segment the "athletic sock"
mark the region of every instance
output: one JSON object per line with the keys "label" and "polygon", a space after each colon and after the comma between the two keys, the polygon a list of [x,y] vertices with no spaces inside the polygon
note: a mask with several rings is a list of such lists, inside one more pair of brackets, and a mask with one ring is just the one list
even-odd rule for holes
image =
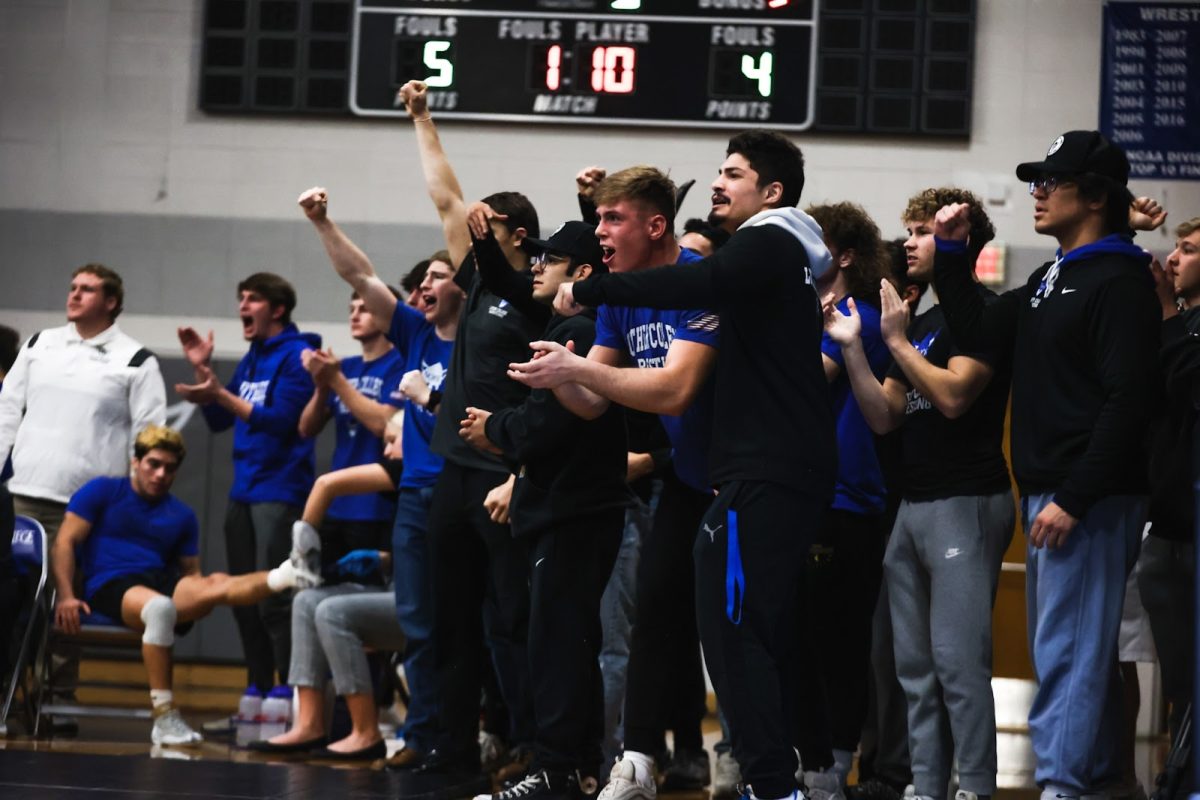
{"label": "athletic sock", "polygon": [[169,689],[150,689],[150,696],[153,708],[157,711],[164,710],[172,705],[173,701],[173,691]]}
{"label": "athletic sock", "polygon": [[845,787],[847,777],[852,770],[854,754],[851,750],[837,749],[832,750],[835,763],[833,768],[837,771],[842,788]]}

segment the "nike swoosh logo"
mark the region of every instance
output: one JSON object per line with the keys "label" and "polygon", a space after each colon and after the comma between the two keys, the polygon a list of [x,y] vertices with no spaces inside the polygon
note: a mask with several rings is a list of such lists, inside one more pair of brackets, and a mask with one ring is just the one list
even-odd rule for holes
{"label": "nike swoosh logo", "polygon": [[545,559],[545,557],[541,558],[536,561],[534,566],[535,568],[542,563]]}
{"label": "nike swoosh logo", "polygon": [[1077,291],[1076,289],[1070,288],[1065,288],[1060,290],[1060,294],[1065,294]]}

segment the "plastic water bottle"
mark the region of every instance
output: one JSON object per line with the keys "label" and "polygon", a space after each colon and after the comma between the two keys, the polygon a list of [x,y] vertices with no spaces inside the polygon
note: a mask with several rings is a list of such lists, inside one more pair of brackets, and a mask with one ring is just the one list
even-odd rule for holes
{"label": "plastic water bottle", "polygon": [[292,689],[287,686],[277,686],[270,691],[262,703],[260,735],[261,739],[268,739],[285,733],[289,726],[291,711]]}
{"label": "plastic water bottle", "polygon": [[250,742],[260,738],[260,727],[263,699],[262,694],[256,685],[249,685],[239,701],[238,712],[235,719],[236,737],[236,745],[245,746]]}

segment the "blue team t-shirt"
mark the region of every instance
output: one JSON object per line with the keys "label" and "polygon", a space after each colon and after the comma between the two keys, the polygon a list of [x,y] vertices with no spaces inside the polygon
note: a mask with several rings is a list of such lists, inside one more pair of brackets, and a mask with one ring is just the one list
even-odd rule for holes
{"label": "blue team t-shirt", "polygon": [[[350,384],[362,394],[373,401],[399,407],[403,405],[403,397],[399,392],[399,385],[404,372],[404,361],[397,350],[391,348],[387,353],[367,363],[362,356],[349,357],[341,361],[341,370]],[[382,456],[384,442],[359,423],[339,397],[331,393],[328,402],[336,427],[336,442],[330,470],[377,463]],[[395,501],[383,493],[370,493],[343,496],[335,499],[329,507],[328,516],[334,519],[357,521],[391,521],[395,514]]]}
{"label": "blue team t-shirt", "polygon": [[[886,492],[882,471],[876,454],[874,434],[867,423],[852,392],[840,346],[824,332],[820,350],[840,367],[839,375],[830,387],[836,421],[838,452],[838,469],[833,508],[860,514],[880,514],[885,510]],[[892,361],[890,353],[881,336],[879,310],[866,302],[855,301],[862,324],[861,341],[872,372],[879,381],[883,380]],[[841,313],[848,314],[848,297],[836,304]]]}
{"label": "blue team t-shirt", "polygon": [[[388,338],[396,347],[404,361],[403,372],[419,370],[431,391],[442,391],[448,373],[453,344],[438,337],[434,326],[427,321],[422,313],[399,301],[393,314]],[[433,485],[442,469],[443,459],[430,450],[437,415],[406,398],[403,405],[405,410],[402,439],[404,465],[400,488],[423,488]]]}
{"label": "blue team t-shirt", "polygon": [[198,526],[195,514],[185,503],[170,495],[155,501],[146,500],[135,492],[128,477],[99,477],[88,482],[73,495],[66,510],[91,523],[91,530],[82,547],[81,566],[85,579],[84,598],[89,599],[104,584],[121,576],[145,572],[173,572],[177,566],[179,557],[198,556]]}
{"label": "blue team t-shirt", "polygon": [[[604,304],[597,309],[595,344],[627,353],[638,368],[662,368],[671,342],[676,338],[717,348],[719,344],[719,316],[714,312],[703,310],[662,310]],[[714,384],[711,375],[686,411],[680,416],[658,415],[673,447],[672,458],[677,476],[690,487],[706,493],[711,491],[708,464],[709,447],[713,430]],[[692,250],[682,249],[676,263],[684,264],[701,260]]]}

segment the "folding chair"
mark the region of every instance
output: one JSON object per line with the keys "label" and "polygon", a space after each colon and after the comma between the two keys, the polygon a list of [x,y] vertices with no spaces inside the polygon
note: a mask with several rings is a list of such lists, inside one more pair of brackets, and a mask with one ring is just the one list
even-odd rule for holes
{"label": "folding chair", "polygon": [[42,639],[41,631],[45,629],[48,620],[46,604],[48,568],[44,554],[47,547],[47,537],[44,529],[38,521],[24,516],[16,516],[12,538],[12,557],[18,576],[31,585],[33,589],[28,606],[26,622],[21,638],[21,642],[5,692],[3,707],[0,711],[0,736],[7,736],[7,721],[19,686],[24,690],[26,712],[31,712],[30,702],[33,696],[25,680],[26,669],[34,671],[30,663],[36,646]]}

